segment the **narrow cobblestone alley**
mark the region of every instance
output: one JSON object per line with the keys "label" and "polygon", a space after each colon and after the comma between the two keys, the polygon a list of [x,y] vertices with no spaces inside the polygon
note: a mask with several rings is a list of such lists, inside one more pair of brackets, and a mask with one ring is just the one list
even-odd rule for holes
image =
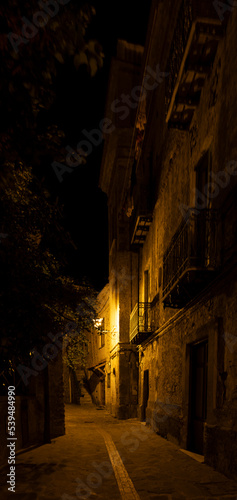
{"label": "narrow cobblestone alley", "polygon": [[[66,405],[66,435],[53,440],[51,444],[45,445],[17,455],[16,486],[15,499],[34,500],[73,500],[77,498],[119,499],[164,500],[220,499],[237,500],[237,484],[204,464],[198,462],[180,451],[178,447],[155,434],[147,427],[136,419],[123,421],[112,418],[106,410],[101,410],[90,404],[79,405]],[[7,493],[7,471],[5,467],[1,472],[1,498],[10,498],[11,493]]]}
{"label": "narrow cobblestone alley", "polygon": [[142,1],[60,0],[0,0],[0,115],[2,119],[0,126],[0,500],[237,500],[237,119],[237,0],[146,0]]}

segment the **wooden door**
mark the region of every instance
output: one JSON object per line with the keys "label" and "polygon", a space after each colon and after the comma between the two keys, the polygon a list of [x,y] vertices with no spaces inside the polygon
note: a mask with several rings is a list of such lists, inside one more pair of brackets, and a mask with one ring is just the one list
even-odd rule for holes
{"label": "wooden door", "polygon": [[203,442],[204,426],[207,416],[207,384],[208,362],[208,340],[192,345],[191,352],[190,389],[190,417],[189,440],[189,446],[190,450],[199,454],[203,455]]}
{"label": "wooden door", "polygon": [[149,370],[145,370],[144,372],[143,389],[143,411],[142,420],[146,421],[146,410],[148,402],[149,396]]}

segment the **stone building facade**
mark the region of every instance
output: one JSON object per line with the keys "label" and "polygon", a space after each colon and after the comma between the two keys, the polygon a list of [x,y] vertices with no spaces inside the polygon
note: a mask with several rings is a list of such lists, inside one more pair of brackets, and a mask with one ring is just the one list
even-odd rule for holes
{"label": "stone building facade", "polygon": [[95,326],[92,330],[89,340],[86,375],[88,383],[88,389],[94,403],[98,406],[105,406],[105,402],[108,407],[110,404],[110,377],[108,367],[106,363],[109,358],[110,346],[110,319],[109,296],[109,285],[107,284],[98,296],[98,307],[97,312],[98,316],[95,322]]}
{"label": "stone building facade", "polygon": [[120,42],[117,59],[113,61],[108,91],[106,114],[114,124],[114,131],[105,138],[104,155],[101,169],[100,186],[108,195],[110,272],[109,279],[110,338],[105,358],[105,383],[112,386],[105,402],[116,417],[127,418],[136,415],[150,424],[155,431],[186,449],[204,455],[205,462],[233,478],[237,478],[237,411],[236,260],[237,88],[237,9],[232,6],[221,11],[216,2],[185,0],[154,0],[152,4],[145,50]]}
{"label": "stone building facade", "polygon": [[[37,364],[38,371],[35,370],[36,365],[31,367],[35,369],[24,370],[25,380],[17,378],[14,382],[16,389],[15,411],[16,447],[16,452],[34,445],[39,445],[48,442],[52,439],[65,434],[64,390],[63,379],[63,374],[62,351],[58,349],[57,356],[52,360],[44,363],[43,368]],[[9,452],[7,446],[8,428],[7,430],[8,414],[7,396],[2,387],[2,382],[3,378],[1,376],[0,413],[0,438],[1,444],[0,465],[7,463],[7,459]]]}
{"label": "stone building facade", "polygon": [[[110,129],[110,134],[106,134],[105,144],[100,177],[100,188],[108,194],[109,222],[109,283],[99,296],[98,320],[103,320],[105,345],[99,347],[100,336],[92,334],[91,347],[89,351],[88,366],[90,372],[98,375],[97,383],[101,379],[100,383],[93,393],[100,404],[105,404],[114,416],[120,418],[136,417],[138,398],[138,366],[137,347],[131,344],[129,338],[129,326],[132,295],[131,283],[133,278],[130,271],[130,258],[134,259],[134,263],[137,267],[137,253],[130,252],[129,233],[129,221],[125,212],[119,217],[120,206],[119,201],[126,187],[125,177],[136,114],[136,109],[131,109],[126,101],[132,88],[138,84],[140,79],[143,48],[120,40],[118,44],[117,56],[113,59],[109,78],[108,97],[105,112],[106,117],[113,125]],[[105,377],[104,381],[102,371]]]}

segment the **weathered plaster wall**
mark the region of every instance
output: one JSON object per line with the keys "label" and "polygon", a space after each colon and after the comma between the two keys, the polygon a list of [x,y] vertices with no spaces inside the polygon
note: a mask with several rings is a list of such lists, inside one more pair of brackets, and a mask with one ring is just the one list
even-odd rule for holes
{"label": "weathered plaster wall", "polygon": [[233,476],[237,474],[236,449],[237,417],[237,340],[235,334],[236,325],[237,295],[236,275],[231,275],[215,286],[215,293],[211,286],[209,292],[191,307],[177,314],[166,328],[140,348],[140,379],[141,383],[140,398],[140,416],[142,409],[142,387],[144,370],[149,370],[150,377],[149,398],[147,413],[147,418],[154,430],[183,447],[187,447],[188,433],[189,387],[189,371],[190,367],[189,348],[192,343],[208,338],[209,344],[208,391],[208,409],[205,433],[204,454],[207,463],[216,467],[225,473]]}
{"label": "weathered plaster wall", "polygon": [[168,130],[164,122],[162,127],[164,88],[157,89],[152,99],[152,112],[147,125],[148,137],[144,143],[143,159],[146,163],[152,149],[154,161],[153,170],[157,188],[157,199],[153,214],[153,221],[139,257],[140,263],[139,283],[140,301],[144,301],[144,271],[150,270],[150,303],[157,297],[156,329],[158,333],[140,347],[139,399],[139,415],[141,419],[144,414],[143,387],[145,370],[149,370],[149,398],[146,417],[157,432],[183,447],[188,447],[190,345],[204,338],[209,339],[208,382],[208,411],[204,441],[204,452],[206,462],[228,475],[237,476],[236,448],[237,430],[237,395],[236,278],[234,255],[236,248],[236,164],[229,176],[225,172],[221,178],[225,187],[218,186],[214,180],[208,207],[219,209],[218,230],[218,262],[224,274],[206,292],[180,312],[164,307],[162,301],[162,280],[160,275],[163,263],[163,255],[183,218],[179,205],[195,206],[196,166],[203,154],[210,148],[212,155],[212,171],[214,175],[224,170],[229,161],[237,162],[237,144],[236,140],[237,126],[237,59],[236,55],[237,39],[237,9],[235,9],[228,23],[226,34],[220,42],[215,60],[202,92],[200,103],[196,111],[189,132]]}

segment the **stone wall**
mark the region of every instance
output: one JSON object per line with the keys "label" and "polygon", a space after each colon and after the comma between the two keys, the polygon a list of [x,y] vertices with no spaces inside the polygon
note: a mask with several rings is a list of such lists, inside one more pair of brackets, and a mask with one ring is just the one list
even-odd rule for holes
{"label": "stone wall", "polygon": [[[237,364],[237,340],[235,334],[235,321],[234,316],[237,306],[236,273],[230,275],[209,288],[208,292],[183,311],[176,313],[172,320],[140,348],[140,371],[141,397],[144,370],[149,370],[150,377],[149,392],[149,398],[146,417],[156,432],[169,439],[184,448],[188,448],[189,403],[190,363],[190,345],[207,337],[209,345],[208,376],[208,403],[204,442],[204,454],[206,463],[213,466],[227,474],[236,477],[237,467],[235,443],[237,434],[237,380],[236,376]],[[142,400],[140,396],[140,417],[142,413]]]}
{"label": "stone wall", "polygon": [[[15,415],[16,421],[16,451],[26,448],[33,445],[42,444],[50,438],[51,439],[65,434],[65,422],[63,393],[62,360],[61,352],[60,351],[54,360],[49,362],[48,367],[29,379],[29,385],[27,395],[17,395],[15,407],[16,411]],[[7,396],[0,396],[0,428],[1,450],[0,464],[6,464],[8,453],[7,446]],[[46,403],[45,392],[47,386],[48,400],[46,412],[45,414]],[[16,388],[16,394],[20,392]]]}
{"label": "stone wall", "polygon": [[[148,133],[143,152],[144,163],[152,150],[157,171],[154,178],[157,190],[157,196],[153,214],[153,221],[143,247],[139,252],[140,268],[140,301],[144,301],[144,271],[150,270],[150,290],[149,303],[157,299],[156,333],[140,346],[139,397],[139,417],[147,419],[155,431],[184,448],[189,448],[190,390],[190,347],[203,339],[208,339],[208,402],[204,438],[205,462],[232,477],[237,477],[236,445],[237,433],[237,395],[236,278],[236,173],[237,151],[236,135],[237,129],[237,60],[236,56],[237,38],[237,8],[229,19],[224,38],[220,41],[213,66],[203,88],[200,101],[189,131],[169,130],[164,122],[161,136],[157,137],[157,130],[161,128],[163,104],[163,88],[159,89],[152,99],[152,109],[147,126]],[[207,150],[211,151],[212,161],[211,167],[213,184],[208,208],[218,209],[217,238],[217,265],[219,273],[214,282],[205,288],[201,294],[179,311],[164,307],[162,300],[162,282],[160,278],[164,254],[184,215],[183,207],[195,207],[196,166]],[[146,409],[144,399],[144,373],[149,369],[149,398]],[[227,164],[233,169],[227,174]]]}
{"label": "stone wall", "polygon": [[[155,90],[147,92],[144,139],[140,148],[141,156],[134,158],[136,127],[133,122],[121,124],[111,111],[111,104],[119,91],[129,91],[124,75],[134,70],[127,66],[118,84],[118,70],[114,71],[110,77],[107,106],[116,130],[105,142],[100,182],[100,187],[108,194],[110,271],[109,280],[109,333],[102,356],[94,338],[92,346],[94,368],[105,360],[105,379],[106,404],[113,415],[119,418],[128,418],[136,415],[136,405],[140,419],[148,421],[155,431],[184,448],[190,448],[190,422],[192,395],[191,377],[193,366],[192,359],[194,347],[206,339],[208,344],[207,383],[207,413],[205,417],[204,450],[205,461],[226,474],[236,478],[236,424],[237,418],[236,395],[237,388],[236,287],[236,235],[237,89],[237,8],[233,10],[219,43],[215,58],[206,76],[199,103],[196,108],[188,130],[169,129],[166,119],[165,97],[168,83],[165,74],[181,0],[153,3],[143,63],[144,76],[148,68],[163,73]],[[197,295],[187,300],[185,306],[179,310],[164,306],[163,295],[164,255],[189,208],[195,207],[198,212],[203,208],[197,205],[197,169],[205,154],[208,159],[208,175],[212,174],[206,202],[208,209],[217,211],[216,234],[217,246],[215,268],[210,282],[200,274]],[[129,342],[130,315],[137,303],[146,301],[151,305],[152,323],[152,335],[142,342],[138,348]],[[153,219],[144,243],[135,248],[130,242],[137,216],[145,216],[146,209],[152,212]],[[141,196],[145,196],[147,204],[137,215],[135,201],[139,203]],[[148,273],[148,296],[145,300],[145,272]],[[134,74],[137,80],[140,72],[138,65]],[[137,372],[139,350],[139,381]],[[205,260],[212,258],[205,252]],[[113,60],[113,71],[117,63]]]}
{"label": "stone wall", "polygon": [[55,360],[49,363],[49,390],[50,412],[50,431],[51,439],[65,434],[65,423],[64,400],[64,392],[63,369],[62,354],[60,350]]}
{"label": "stone wall", "polygon": [[98,296],[97,303],[97,318],[103,321],[102,333],[98,328],[93,328],[89,336],[88,353],[86,363],[86,369],[88,388],[92,398],[93,403],[99,406],[102,405],[110,406],[110,392],[107,393],[106,386],[106,378],[107,374],[106,367],[106,363],[109,357],[111,341],[110,322],[109,289],[109,285],[107,284],[101,291]]}

